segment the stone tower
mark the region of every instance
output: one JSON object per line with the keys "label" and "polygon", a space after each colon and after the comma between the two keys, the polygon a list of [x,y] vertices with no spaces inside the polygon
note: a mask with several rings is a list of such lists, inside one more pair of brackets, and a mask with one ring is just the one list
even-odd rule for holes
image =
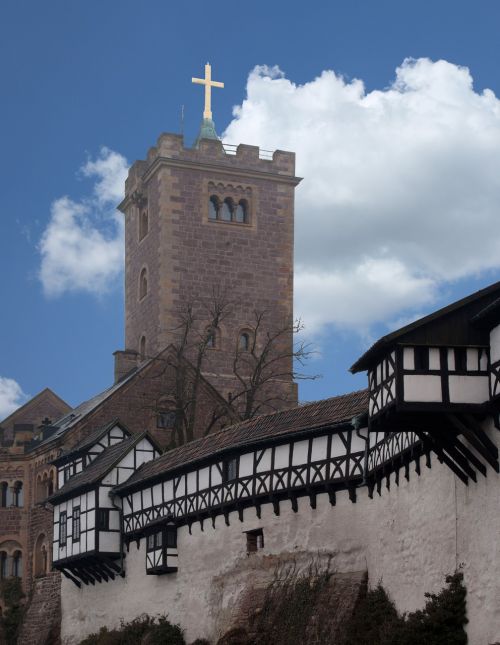
{"label": "stone tower", "polygon": [[[194,148],[184,148],[183,137],[176,134],[162,134],[144,160],[136,161],[130,170],[126,183],[125,198],[119,207],[125,216],[125,352],[118,352],[122,374],[124,360],[152,356],[176,340],[179,327],[179,314],[188,302],[194,303],[198,326],[208,325],[207,305],[214,296],[229,303],[223,319],[213,335],[203,363],[203,373],[224,397],[229,397],[238,385],[233,372],[235,350],[250,339],[255,325],[255,312],[265,312],[262,332],[271,332],[293,323],[293,263],[294,189],[300,180],[295,177],[295,154],[288,152],[276,151],[265,156],[256,146],[241,145],[227,149],[204,120]],[[276,383],[290,402],[296,400],[296,391],[290,376],[279,376]],[[292,333],[282,339],[284,353],[292,352]]]}

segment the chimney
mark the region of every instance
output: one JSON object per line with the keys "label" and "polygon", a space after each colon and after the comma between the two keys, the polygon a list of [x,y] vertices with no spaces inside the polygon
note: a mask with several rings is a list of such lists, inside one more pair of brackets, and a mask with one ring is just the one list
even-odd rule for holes
{"label": "chimney", "polygon": [[119,350],[114,352],[115,361],[114,374],[114,382],[116,383],[120,381],[133,371],[138,366],[139,360],[139,353],[133,350]]}

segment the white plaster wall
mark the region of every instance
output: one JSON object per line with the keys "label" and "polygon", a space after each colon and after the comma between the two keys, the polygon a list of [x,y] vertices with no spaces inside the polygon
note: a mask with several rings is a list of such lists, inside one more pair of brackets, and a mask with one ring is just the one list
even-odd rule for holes
{"label": "white plaster wall", "polygon": [[[489,468],[488,477],[466,487],[443,465],[433,457],[431,471],[422,465],[422,476],[418,477],[412,470],[410,482],[401,477],[399,488],[392,482],[390,491],[383,487],[381,496],[369,501],[366,489],[359,489],[357,504],[352,504],[345,493],[338,494],[336,507],[331,506],[326,495],[318,495],[316,511],[311,509],[307,498],[300,499],[298,513],[293,513],[288,502],[281,503],[281,516],[275,516],[271,505],[263,505],[261,521],[252,510],[245,510],[244,522],[240,523],[236,513],[230,514],[230,527],[225,526],[223,517],[217,518],[215,531],[207,520],[202,533],[199,525],[193,525],[191,536],[185,526],[178,533],[179,570],[177,574],[150,576],[145,575],[145,540],[141,541],[139,551],[133,542],[126,558],[126,578],[79,589],[66,579],[62,579],[62,634],[65,643],[76,643],[90,633],[105,625],[112,626],[146,612],[150,614],[168,613],[170,621],[181,623],[188,643],[198,637],[212,638],[218,616],[235,604],[245,585],[244,575],[234,579],[234,572],[244,570],[248,563],[244,531],[260,527],[264,528],[265,548],[249,558],[259,558],[272,554],[309,551],[314,558],[319,551],[332,553],[332,570],[347,572],[368,569],[371,585],[381,581],[401,612],[414,610],[425,605],[425,592],[438,592],[444,585],[444,577],[462,565],[468,592],[467,601],[469,619],[468,632],[470,645],[489,645],[500,638],[500,547],[497,541],[500,534],[500,477]],[[491,428],[490,435],[498,444],[499,432]],[[217,581],[218,595],[213,592]]]}
{"label": "white plaster wall", "polygon": [[408,402],[441,402],[442,398],[441,377],[438,375],[404,375],[404,400]]}
{"label": "white plaster wall", "polygon": [[496,361],[500,360],[500,325],[494,327],[490,332],[490,359],[492,363],[496,362]]}
{"label": "white plaster wall", "polygon": [[455,403],[483,403],[489,400],[489,391],[488,376],[449,375],[449,390],[450,402]]}

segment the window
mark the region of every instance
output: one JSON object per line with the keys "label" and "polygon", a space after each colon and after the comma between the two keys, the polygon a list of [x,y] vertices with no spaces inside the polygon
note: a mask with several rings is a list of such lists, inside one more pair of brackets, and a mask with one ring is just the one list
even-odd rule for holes
{"label": "window", "polygon": [[215,349],[216,345],[216,330],[214,329],[210,329],[210,328],[206,330],[207,337],[206,335],[206,344],[207,348]]}
{"label": "window", "polygon": [[78,506],[73,508],[72,523],[72,539],[74,543],[80,541],[80,507]]}
{"label": "window", "polygon": [[246,531],[247,545],[247,554],[254,552],[260,549],[264,548],[264,540],[263,529],[255,529],[257,530]]}
{"label": "window", "polygon": [[148,575],[158,575],[175,572],[177,571],[177,531],[176,527],[172,522],[161,529],[151,534],[147,538],[146,561],[146,571]]}
{"label": "window", "polygon": [[209,200],[209,211],[208,215],[209,219],[216,220],[218,216],[219,206],[219,201],[217,197],[213,195],[212,195]]}
{"label": "window", "polygon": [[250,348],[250,335],[246,332],[244,332],[240,334],[239,338],[238,347],[239,351],[244,352],[248,352]]}
{"label": "window", "polygon": [[97,512],[97,529],[103,531],[109,531],[109,509],[100,508]]}
{"label": "window", "polygon": [[157,416],[157,428],[170,429],[174,427],[176,418],[176,414],[175,411],[165,411],[163,412],[159,412]]}
{"label": "window", "polygon": [[5,579],[9,576],[8,567],[8,556],[6,552],[2,551],[1,553],[0,551],[0,579]]}
{"label": "window", "polygon": [[12,505],[18,507],[23,507],[23,484],[20,480],[14,483],[13,492],[13,498]]}
{"label": "window", "polygon": [[223,199],[219,199],[218,195],[211,195],[208,202],[208,219],[214,221],[232,222],[241,223],[248,223],[248,213],[249,211],[247,199],[241,199],[236,203],[233,198],[228,196]]}
{"label": "window", "polygon": [[21,578],[22,576],[22,555],[21,551],[15,551],[13,557],[13,561],[12,574],[14,577]]}
{"label": "window", "polygon": [[67,512],[60,512],[59,537],[59,542],[60,546],[65,546],[67,539]]}
{"label": "window", "polygon": [[237,476],[237,472],[238,458],[233,458],[227,460],[223,462],[223,481],[226,482],[234,480]]}
{"label": "window", "polygon": [[455,371],[466,371],[467,367],[466,352],[466,348],[455,348],[454,355],[455,353]]}
{"label": "window", "polygon": [[74,473],[73,468],[73,464],[69,464],[64,467],[64,482],[66,483],[71,477]]}
{"label": "window", "polygon": [[235,221],[239,223],[246,223],[248,218],[247,217],[247,202],[244,200],[240,200],[240,201],[237,206],[235,212]]}
{"label": "window", "polygon": [[7,507],[9,504],[9,490],[8,483],[6,482],[2,482],[1,487],[1,491],[0,506],[3,507]]}
{"label": "window", "polygon": [[422,370],[427,371],[429,368],[429,347],[414,347],[414,362],[415,370]]}
{"label": "window", "polygon": [[232,200],[230,198],[226,198],[228,199],[225,199],[222,205],[221,213],[221,217],[222,221],[226,221],[227,222],[232,220],[233,206]]}
{"label": "window", "polygon": [[142,336],[140,340],[140,356],[141,360],[145,360],[146,356],[146,337],[144,336]]}
{"label": "window", "polygon": [[147,549],[148,551],[152,551],[161,548],[163,545],[163,533],[164,532],[160,531],[155,533],[148,536]]}
{"label": "window", "polygon": [[140,274],[139,287],[139,298],[142,299],[146,296],[148,292],[148,288],[147,269],[143,268]]}
{"label": "window", "polygon": [[147,235],[149,228],[148,216],[148,212],[149,211],[145,210],[140,214],[139,229],[139,241],[140,241]]}

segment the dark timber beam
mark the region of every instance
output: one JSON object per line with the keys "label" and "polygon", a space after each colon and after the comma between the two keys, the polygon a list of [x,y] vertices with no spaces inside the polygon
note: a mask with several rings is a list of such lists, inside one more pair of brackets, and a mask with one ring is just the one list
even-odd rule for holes
{"label": "dark timber beam", "polygon": [[73,576],[67,571],[63,568],[60,569],[64,576],[70,580],[79,588],[81,588],[81,583],[78,579]]}
{"label": "dark timber beam", "polygon": [[446,416],[451,423],[467,440],[472,446],[493,468],[497,472],[499,472],[498,453],[494,445],[495,451],[491,452],[475,433],[476,432],[462,422],[459,418],[450,414]]}

